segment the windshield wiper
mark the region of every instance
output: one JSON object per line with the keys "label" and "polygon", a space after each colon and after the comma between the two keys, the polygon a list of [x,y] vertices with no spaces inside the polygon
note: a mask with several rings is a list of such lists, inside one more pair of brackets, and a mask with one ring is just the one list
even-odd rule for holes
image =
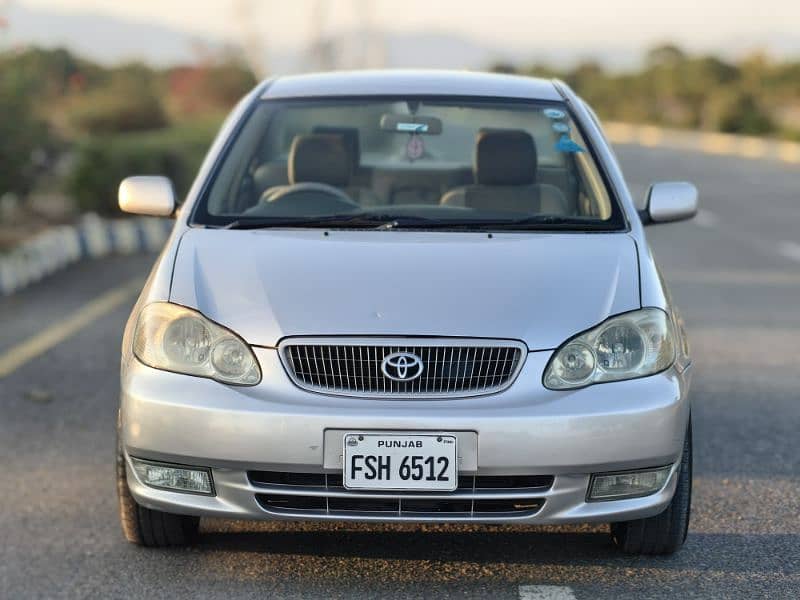
{"label": "windshield wiper", "polygon": [[397,222],[397,218],[390,215],[385,215],[365,213],[356,213],[351,215],[336,215],[320,217],[248,217],[237,219],[222,228],[229,229],[251,229],[276,228],[344,228],[373,229],[382,228],[389,229],[394,228]]}
{"label": "windshield wiper", "polygon": [[537,216],[513,220],[498,220],[492,223],[492,227],[497,229],[518,230],[603,230],[607,229],[609,224],[600,220],[575,217],[548,215],[539,215]]}
{"label": "windshield wiper", "polygon": [[479,231],[500,230],[592,230],[605,229],[608,225],[601,221],[593,221],[579,218],[555,216],[539,216],[517,219],[437,219],[415,216],[402,216],[387,214],[356,213],[351,215],[337,215],[311,218],[295,217],[248,217],[237,219],[223,228],[228,229],[301,228],[381,229],[386,230],[401,229]]}
{"label": "windshield wiper", "polygon": [[472,230],[480,231],[515,230],[589,230],[606,229],[607,223],[571,217],[551,216],[536,216],[519,219],[446,219],[437,220],[426,219],[421,222],[415,219],[408,220],[396,219],[391,228],[411,228],[467,231]]}

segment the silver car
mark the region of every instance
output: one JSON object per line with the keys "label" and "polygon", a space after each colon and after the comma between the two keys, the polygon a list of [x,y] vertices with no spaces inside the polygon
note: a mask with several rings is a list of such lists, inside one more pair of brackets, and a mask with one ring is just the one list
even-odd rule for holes
{"label": "silver car", "polygon": [[643,225],[691,218],[696,211],[697,189],[682,181],[652,185],[644,210],[637,211],[613,153],[591,109],[562,82],[501,75],[423,71],[383,71],[294,76],[266,81],[240,102],[222,128],[184,202],[177,206],[169,180],[155,176],[130,177],[121,183],[118,202],[125,212],[175,217],[175,227],[130,316],[123,339],[118,447],[118,485],[122,526],[128,540],[147,546],[184,545],[197,534],[199,518],[518,524],[610,523],[613,542],[627,553],[672,553],[684,543],[689,522],[691,481],[690,359],[681,321],[646,242]]}

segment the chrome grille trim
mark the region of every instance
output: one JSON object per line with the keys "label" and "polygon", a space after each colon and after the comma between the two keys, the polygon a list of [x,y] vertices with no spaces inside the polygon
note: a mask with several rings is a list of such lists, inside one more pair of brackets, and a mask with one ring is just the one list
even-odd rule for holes
{"label": "chrome grille trim", "polygon": [[[514,382],[525,361],[528,349],[521,341],[477,338],[291,337],[281,341],[278,348],[282,364],[293,383],[302,389],[318,393],[353,397],[407,399],[446,398],[459,398],[492,394],[505,390]],[[395,352],[412,352],[421,357],[425,368],[418,378],[408,382],[394,381],[384,376],[381,370],[381,363],[384,357]]]}
{"label": "chrome grille trim", "polygon": [[342,487],[342,473],[299,474],[306,479],[293,483],[269,483],[258,480],[264,475],[281,475],[281,473],[250,471],[248,475],[249,490],[255,493],[255,498],[262,510],[278,518],[384,521],[401,522],[500,522],[528,519],[539,512],[552,492],[554,476],[521,476],[527,479],[535,479],[536,484],[525,487],[479,487],[478,482],[483,478],[478,475],[460,475],[457,491],[451,492],[389,492],[348,490]]}

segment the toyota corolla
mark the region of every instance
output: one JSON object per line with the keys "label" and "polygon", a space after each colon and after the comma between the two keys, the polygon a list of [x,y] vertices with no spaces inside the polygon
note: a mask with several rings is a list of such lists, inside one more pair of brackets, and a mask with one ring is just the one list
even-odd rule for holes
{"label": "toyota corolla", "polygon": [[689,520],[691,485],[690,359],[682,323],[646,242],[643,226],[691,218],[697,210],[697,189],[685,182],[654,183],[638,211],[593,111],[562,82],[491,74],[387,71],[295,76],[266,81],[240,102],[223,126],[186,198],[177,204],[169,180],[156,175],[129,177],[119,187],[120,208],[133,213],[174,217],[174,229],[131,314],[123,339],[117,464],[121,522],[127,539],[146,546],[180,545],[193,540],[201,517],[389,522],[557,524],[591,522],[609,523],[612,541],[626,553],[672,553],[684,543]]}

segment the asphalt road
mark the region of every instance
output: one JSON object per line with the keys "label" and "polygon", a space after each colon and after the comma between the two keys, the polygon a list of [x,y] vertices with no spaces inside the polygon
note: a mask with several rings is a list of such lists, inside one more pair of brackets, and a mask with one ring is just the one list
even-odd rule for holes
{"label": "asphalt road", "polygon": [[[641,196],[649,180],[690,179],[700,186],[703,210],[694,222],[649,228],[650,241],[686,319],[694,354],[695,497],[689,539],[684,549],[673,557],[631,558],[615,552],[603,528],[444,527],[237,523],[218,521],[204,522],[201,543],[191,549],[159,551],[141,549],[124,543],[117,522],[113,470],[118,358],[122,326],[132,300],[125,301],[0,380],[0,598],[123,597],[149,598],[218,597],[491,597],[497,600],[519,598],[800,597],[800,292],[800,169],[777,163],[624,147],[618,150],[634,192]],[[154,257],[128,257],[81,264],[0,303],[0,353],[67,317],[92,298],[146,273]]]}

